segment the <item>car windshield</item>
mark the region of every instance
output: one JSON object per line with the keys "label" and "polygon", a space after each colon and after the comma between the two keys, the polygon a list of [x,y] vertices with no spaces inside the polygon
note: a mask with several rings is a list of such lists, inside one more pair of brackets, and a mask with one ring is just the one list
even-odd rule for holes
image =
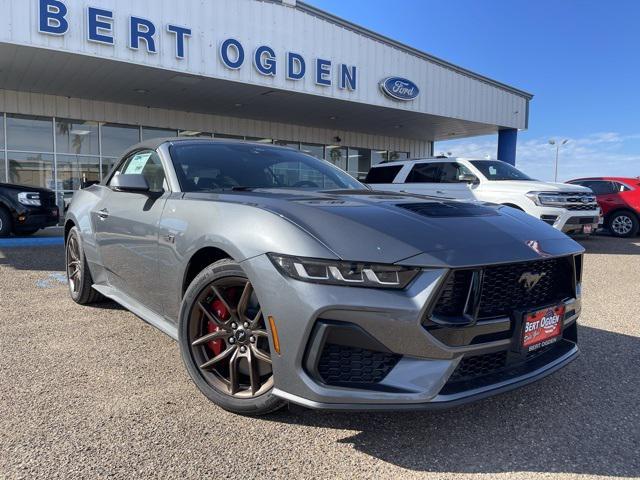
{"label": "car windshield", "polygon": [[261,188],[287,188],[321,190],[342,189],[368,189],[348,174],[327,162],[288,148],[263,146],[251,144],[202,142],[198,143],[175,143],[170,149],[171,156],[182,190],[187,192],[238,190],[245,190]]}
{"label": "car windshield", "polygon": [[493,161],[480,160],[476,161],[471,161],[471,164],[481,172],[488,180],[505,181],[509,180],[514,181],[520,181],[535,180],[524,173],[507,163],[497,160]]}

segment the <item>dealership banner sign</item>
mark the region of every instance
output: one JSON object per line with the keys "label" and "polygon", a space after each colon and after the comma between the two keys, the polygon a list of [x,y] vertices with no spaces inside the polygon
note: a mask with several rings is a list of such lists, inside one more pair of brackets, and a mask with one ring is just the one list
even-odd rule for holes
{"label": "dealership banner sign", "polygon": [[[310,61],[301,54],[294,52],[287,52],[282,59],[277,57],[274,49],[267,45],[257,45],[251,54],[244,43],[234,38],[226,38],[220,42],[218,52],[219,59],[226,68],[234,70],[243,68],[249,62],[260,75],[275,76],[283,69],[288,80],[297,81],[304,79],[312,67],[315,83],[320,86],[330,87],[335,84],[342,89],[356,91],[358,83],[358,67],[340,63],[335,65],[330,59],[316,58]],[[127,46],[134,51],[144,47],[149,54],[157,54],[159,43],[157,39],[163,29],[165,35],[170,36],[175,50],[175,57],[181,60],[185,59],[188,53],[188,39],[193,33],[190,27],[171,24],[166,24],[162,28],[151,20],[131,15],[128,20],[128,33]],[[39,0],[38,30],[41,34],[64,36],[70,29],[68,18],[71,13],[63,0]],[[88,7],[83,14],[86,15],[86,41],[115,46],[114,23],[114,11],[103,8]]]}

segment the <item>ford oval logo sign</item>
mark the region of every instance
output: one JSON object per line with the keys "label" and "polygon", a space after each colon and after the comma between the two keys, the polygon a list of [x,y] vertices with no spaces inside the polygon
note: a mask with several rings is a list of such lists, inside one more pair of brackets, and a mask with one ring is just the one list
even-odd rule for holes
{"label": "ford oval logo sign", "polygon": [[404,101],[409,101],[418,97],[420,91],[417,85],[411,81],[400,77],[390,77],[385,79],[380,83],[380,87],[386,95],[394,99]]}

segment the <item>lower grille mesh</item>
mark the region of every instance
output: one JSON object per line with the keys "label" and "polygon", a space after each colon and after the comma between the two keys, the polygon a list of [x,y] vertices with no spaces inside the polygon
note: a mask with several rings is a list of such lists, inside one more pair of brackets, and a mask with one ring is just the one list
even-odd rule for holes
{"label": "lower grille mesh", "polygon": [[375,351],[353,347],[327,343],[324,347],[318,365],[318,372],[325,383],[333,385],[356,384],[372,384],[381,382],[402,357],[396,354]]}

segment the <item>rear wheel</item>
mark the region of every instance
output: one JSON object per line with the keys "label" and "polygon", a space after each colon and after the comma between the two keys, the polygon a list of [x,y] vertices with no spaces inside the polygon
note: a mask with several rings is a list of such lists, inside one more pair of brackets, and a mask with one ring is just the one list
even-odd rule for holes
{"label": "rear wheel", "polygon": [[77,227],[73,227],[67,236],[65,250],[67,279],[71,298],[78,304],[85,305],[104,300],[104,297],[98,292],[92,288],[93,280],[83,251],[80,233]]}
{"label": "rear wheel", "polygon": [[636,235],[640,227],[637,216],[630,212],[623,211],[621,212],[617,212],[611,215],[608,220],[608,226],[610,231],[614,236],[621,237],[631,237]]}
{"label": "rear wheel", "polygon": [[262,415],[276,410],[284,406],[285,402],[271,393],[274,385],[269,335],[260,305],[251,283],[239,265],[231,260],[223,259],[209,266],[196,277],[187,290],[181,307],[179,329],[179,341],[182,356],[188,372],[196,385],[208,398],[226,410],[243,415]]}
{"label": "rear wheel", "polygon": [[0,207],[0,237],[7,237],[11,234],[12,226],[12,220],[10,215],[8,211],[4,208]]}

